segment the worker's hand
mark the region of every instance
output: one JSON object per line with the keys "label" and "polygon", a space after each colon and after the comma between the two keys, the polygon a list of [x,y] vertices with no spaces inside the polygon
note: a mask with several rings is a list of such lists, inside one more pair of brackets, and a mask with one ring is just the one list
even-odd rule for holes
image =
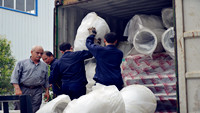
{"label": "worker's hand", "polygon": [[92,27],[88,29],[89,33],[89,35],[96,35],[97,33],[95,28],[93,27]]}
{"label": "worker's hand", "polygon": [[15,88],[15,95],[22,95],[22,92],[20,88]]}
{"label": "worker's hand", "polygon": [[47,92],[44,94],[45,103],[46,102],[48,101],[50,96],[49,95],[49,91],[45,91]]}
{"label": "worker's hand", "polygon": [[49,84],[49,87],[52,87],[52,84]]}
{"label": "worker's hand", "polygon": [[22,95],[22,92],[18,84],[13,84],[15,91],[15,95]]}

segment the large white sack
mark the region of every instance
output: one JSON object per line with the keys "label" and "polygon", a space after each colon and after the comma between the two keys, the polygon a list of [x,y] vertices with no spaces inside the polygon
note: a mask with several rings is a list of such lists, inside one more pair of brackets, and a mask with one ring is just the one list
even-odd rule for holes
{"label": "large white sack", "polygon": [[96,62],[95,58],[91,58],[93,59],[86,60],[85,63],[86,76],[88,83],[86,86],[87,90],[86,89],[86,93],[88,93],[92,91],[92,88],[96,82],[95,82],[93,78],[95,74],[96,70],[95,72],[96,66]]}
{"label": "large white sack", "polygon": [[76,38],[75,36],[74,49],[75,51],[84,50],[88,50],[85,43],[87,38],[89,35],[88,28],[93,27],[95,27],[97,32],[97,34],[95,38],[98,39],[100,38],[101,39],[101,43],[100,45],[104,46],[104,41],[103,41],[105,34],[109,33],[110,31],[109,27],[104,19],[98,16],[95,12],[90,12],[92,13],[88,13],[83,19],[80,26],[79,27],[77,31]]}
{"label": "large white sack", "polygon": [[163,25],[167,28],[173,27],[173,21],[174,21],[173,17],[174,17],[173,13],[173,9],[171,8],[164,8],[164,10],[163,8],[161,12],[162,16]]}
{"label": "large white sack", "polygon": [[155,113],[156,108],[157,104],[156,98],[154,94],[153,94],[151,90],[146,87],[142,85],[132,85],[125,87],[120,91],[122,96],[124,100],[125,105],[126,113]]}
{"label": "large white sack", "polygon": [[106,86],[98,84],[97,85],[92,92],[89,93],[77,99],[75,99],[69,103],[67,107],[65,109],[63,113],[125,113],[125,107],[123,99],[121,95],[116,86],[112,85],[113,86]]}
{"label": "large white sack", "polygon": [[68,95],[63,95],[65,94],[61,95],[60,95],[43,106],[35,113],[63,113],[64,110],[70,101],[71,101]]}
{"label": "large white sack", "polygon": [[138,31],[143,28],[146,27],[144,28],[153,29],[161,29],[165,28],[163,26],[162,19],[160,17],[153,15],[136,15],[134,16],[133,16],[131,20],[128,23],[126,27],[124,32],[124,36],[128,36],[128,41],[131,43],[133,43],[133,39]]}
{"label": "large white sack", "polygon": [[123,41],[119,42],[119,45],[118,43],[117,48],[123,52],[123,56],[124,58],[130,54],[133,47],[133,44],[128,42],[129,41],[124,41],[122,42]]}

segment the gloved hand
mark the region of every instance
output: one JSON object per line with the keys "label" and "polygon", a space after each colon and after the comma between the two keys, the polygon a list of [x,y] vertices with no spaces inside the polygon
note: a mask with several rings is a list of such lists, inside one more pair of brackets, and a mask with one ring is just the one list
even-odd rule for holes
{"label": "gloved hand", "polygon": [[89,35],[96,35],[97,33],[95,28],[93,27],[92,27],[88,29],[89,33]]}

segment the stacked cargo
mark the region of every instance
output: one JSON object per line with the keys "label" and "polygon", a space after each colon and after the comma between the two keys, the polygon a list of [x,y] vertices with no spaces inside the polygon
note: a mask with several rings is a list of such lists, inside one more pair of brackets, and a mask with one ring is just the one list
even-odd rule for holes
{"label": "stacked cargo", "polygon": [[[125,0],[121,1],[115,0],[84,0],[84,1],[73,3],[75,4],[66,4],[65,3],[66,7],[59,7],[57,11],[58,11],[58,42],[62,42],[64,40],[73,43],[77,34],[77,30],[83,19],[88,13],[92,12],[96,12],[99,16],[105,20],[109,27],[111,32],[116,32],[120,39],[118,47],[123,51],[124,55],[124,60],[122,64],[122,75],[126,86],[130,86],[132,84],[138,84],[143,85],[149,88],[155,95],[157,99],[157,107],[156,112],[176,112],[176,104],[177,100],[176,95],[176,78],[175,73],[174,50],[174,42],[173,19],[173,9],[167,7],[172,7],[172,1],[160,0],[153,1],[145,0]],[[88,61],[86,65],[86,72],[90,81],[88,85],[88,92],[91,91],[91,87],[94,83],[92,76],[95,72],[95,61]],[[165,10],[161,10],[164,8],[168,8]]]}
{"label": "stacked cargo", "polygon": [[124,35],[128,37],[128,41],[133,44],[134,47],[130,50],[132,51],[134,50],[138,53],[129,52],[127,56],[124,57],[124,61],[122,64],[122,75],[126,86],[134,84],[138,84],[143,85],[147,87],[154,93],[157,98],[157,107],[156,112],[176,112],[176,104],[177,100],[176,95],[176,79],[175,72],[174,51],[174,46],[173,39],[174,41],[173,20],[173,11],[170,7],[162,10],[162,21],[158,16],[148,15],[135,15],[128,23]]}

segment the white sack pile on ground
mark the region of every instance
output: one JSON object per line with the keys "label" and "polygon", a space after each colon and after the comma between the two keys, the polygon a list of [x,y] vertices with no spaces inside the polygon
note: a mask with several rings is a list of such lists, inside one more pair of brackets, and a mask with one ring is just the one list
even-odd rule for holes
{"label": "white sack pile on ground", "polygon": [[162,16],[162,20],[165,27],[168,28],[173,27],[173,23],[174,19],[173,18],[173,9],[171,8],[164,8],[164,10],[163,8],[161,12]]}
{"label": "white sack pile on ground", "polygon": [[146,87],[142,85],[132,85],[125,87],[120,91],[124,101],[125,105],[125,107],[126,113],[155,113],[156,108],[157,104],[156,98],[154,94],[153,94],[151,90]]}
{"label": "white sack pile on ground", "polygon": [[124,32],[124,36],[128,36],[128,41],[131,43],[133,43],[133,45],[138,52],[142,54],[152,55],[154,51],[155,52],[162,52],[163,50],[163,48],[161,42],[161,37],[164,31],[165,31],[164,28],[161,18],[157,16],[153,15],[135,15],[128,23],[126,27]]}
{"label": "white sack pile on ground", "polygon": [[125,113],[125,107],[123,99],[120,93],[116,87],[112,85],[113,86],[106,86],[98,84],[95,87],[94,85],[94,90],[86,95],[82,96],[81,97],[70,102],[68,105],[65,109],[63,113]]}
{"label": "white sack pile on ground", "polygon": [[103,41],[105,34],[109,33],[110,31],[110,29],[105,20],[98,16],[95,12],[90,12],[92,13],[88,13],[83,19],[80,26],[79,27],[77,31],[77,32],[74,44],[74,49],[75,51],[84,50],[88,50],[85,44],[86,40],[89,35],[88,28],[93,27],[95,27],[97,32],[96,39],[100,39],[101,41],[100,40],[100,45],[104,46],[104,41]]}
{"label": "white sack pile on ground", "polygon": [[169,28],[163,33],[162,37],[162,41],[161,41],[164,48],[167,54],[169,54],[171,57],[172,58],[174,59],[175,58],[174,53],[174,36],[175,34],[174,29],[175,28],[171,27]]}
{"label": "white sack pile on ground", "polygon": [[65,94],[61,95],[52,100],[40,108],[36,113],[63,113],[64,110],[70,101],[71,101],[68,95],[63,95]]}

